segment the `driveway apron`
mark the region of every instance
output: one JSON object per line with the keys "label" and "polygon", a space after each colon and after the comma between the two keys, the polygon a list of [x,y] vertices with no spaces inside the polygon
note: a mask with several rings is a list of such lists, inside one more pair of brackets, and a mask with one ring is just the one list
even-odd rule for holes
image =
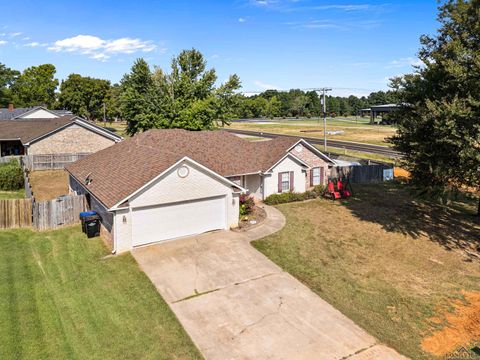
{"label": "driveway apron", "polygon": [[393,350],[383,345],[305,286],[252,247],[249,242],[279,231],[285,224],[285,218],[277,209],[266,206],[267,218],[263,224],[244,232],[220,231],[139,248],[132,251],[133,256],[169,305],[205,358],[222,360],[234,359],[406,359]]}

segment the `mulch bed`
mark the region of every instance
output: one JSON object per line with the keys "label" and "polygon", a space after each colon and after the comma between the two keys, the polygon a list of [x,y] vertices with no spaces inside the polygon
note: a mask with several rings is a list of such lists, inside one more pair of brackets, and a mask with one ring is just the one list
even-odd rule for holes
{"label": "mulch bed", "polygon": [[246,231],[251,228],[260,225],[266,218],[266,213],[264,209],[258,206],[255,206],[252,213],[246,216],[240,218],[239,224],[239,228],[233,229],[236,231]]}

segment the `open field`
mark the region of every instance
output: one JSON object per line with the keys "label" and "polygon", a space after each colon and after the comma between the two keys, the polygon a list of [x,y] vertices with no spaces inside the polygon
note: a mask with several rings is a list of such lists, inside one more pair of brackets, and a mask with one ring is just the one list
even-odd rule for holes
{"label": "open field", "polygon": [[108,258],[104,258],[108,253],[100,238],[87,239],[78,226],[50,232],[33,232],[28,230],[0,231],[0,332],[0,359],[200,359],[199,353],[169,308],[130,254]]}
{"label": "open field", "polygon": [[37,201],[42,201],[54,199],[62,195],[68,195],[69,190],[68,187],[68,175],[66,171],[62,170],[45,170],[43,171],[34,171],[30,173],[30,182],[34,196]]}
{"label": "open field", "polygon": [[5,199],[20,199],[25,197],[25,193],[24,189],[19,189],[21,190],[13,191],[0,191],[0,200]]}
{"label": "open field", "polygon": [[[366,143],[385,146],[390,144],[385,142],[385,139],[395,134],[396,129],[392,126],[382,125],[370,125],[366,119],[359,118],[356,122],[354,118],[337,119],[339,118],[332,119],[330,117],[327,121],[327,131],[344,131],[344,134],[331,135],[327,135],[327,139],[334,140],[340,140]],[[323,138],[323,120],[276,120],[266,120],[259,123],[243,122],[232,122],[229,128],[245,130],[269,132],[274,133],[292,135],[303,137],[316,137]]]}
{"label": "open field", "polygon": [[[381,341],[413,359],[436,358],[434,354],[442,357],[463,345],[467,346],[479,341],[478,334],[480,319],[480,295],[480,259],[474,255],[480,243],[480,222],[474,215],[476,200],[458,201],[447,207],[413,199],[405,189],[394,183],[354,186],[355,197],[347,201],[314,200],[277,206],[287,217],[287,225],[283,230],[262,240],[255,241],[253,245],[284,269],[303,282],[323,298]],[[452,328],[446,327],[448,321]]]}

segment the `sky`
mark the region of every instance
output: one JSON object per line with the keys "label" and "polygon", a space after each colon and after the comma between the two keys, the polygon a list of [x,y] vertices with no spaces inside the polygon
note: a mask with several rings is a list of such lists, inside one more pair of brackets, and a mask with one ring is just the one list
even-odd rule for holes
{"label": "sky", "polygon": [[412,65],[418,65],[417,53],[420,46],[419,37],[423,34],[435,34],[437,26],[437,0],[387,0],[383,1],[331,0],[238,0],[210,1],[161,0],[125,1],[121,0],[43,1],[0,0],[3,15],[0,21],[0,62],[18,70],[49,62],[56,66],[58,79],[64,79],[71,73],[107,79],[115,83],[129,70],[136,58],[143,57],[152,65],[168,69],[172,58],[183,49],[196,48],[203,53],[210,67],[216,68],[219,83],[225,81],[230,74],[236,73],[242,81],[242,91],[251,92],[276,89],[332,87],[335,95],[368,95],[371,91],[388,89],[388,78],[413,71]]}

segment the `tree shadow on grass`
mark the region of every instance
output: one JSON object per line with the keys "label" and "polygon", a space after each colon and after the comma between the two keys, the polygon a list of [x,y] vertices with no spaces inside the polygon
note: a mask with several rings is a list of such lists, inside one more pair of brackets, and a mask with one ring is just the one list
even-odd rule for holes
{"label": "tree shadow on grass", "polygon": [[470,208],[463,203],[456,202],[453,206],[445,206],[413,197],[404,186],[396,183],[368,184],[370,185],[354,185],[354,196],[342,203],[350,209],[353,215],[362,220],[380,224],[387,231],[401,233],[416,238],[424,236],[441,245],[448,250],[463,250],[471,257],[480,260],[480,218],[474,215],[474,205]]}

